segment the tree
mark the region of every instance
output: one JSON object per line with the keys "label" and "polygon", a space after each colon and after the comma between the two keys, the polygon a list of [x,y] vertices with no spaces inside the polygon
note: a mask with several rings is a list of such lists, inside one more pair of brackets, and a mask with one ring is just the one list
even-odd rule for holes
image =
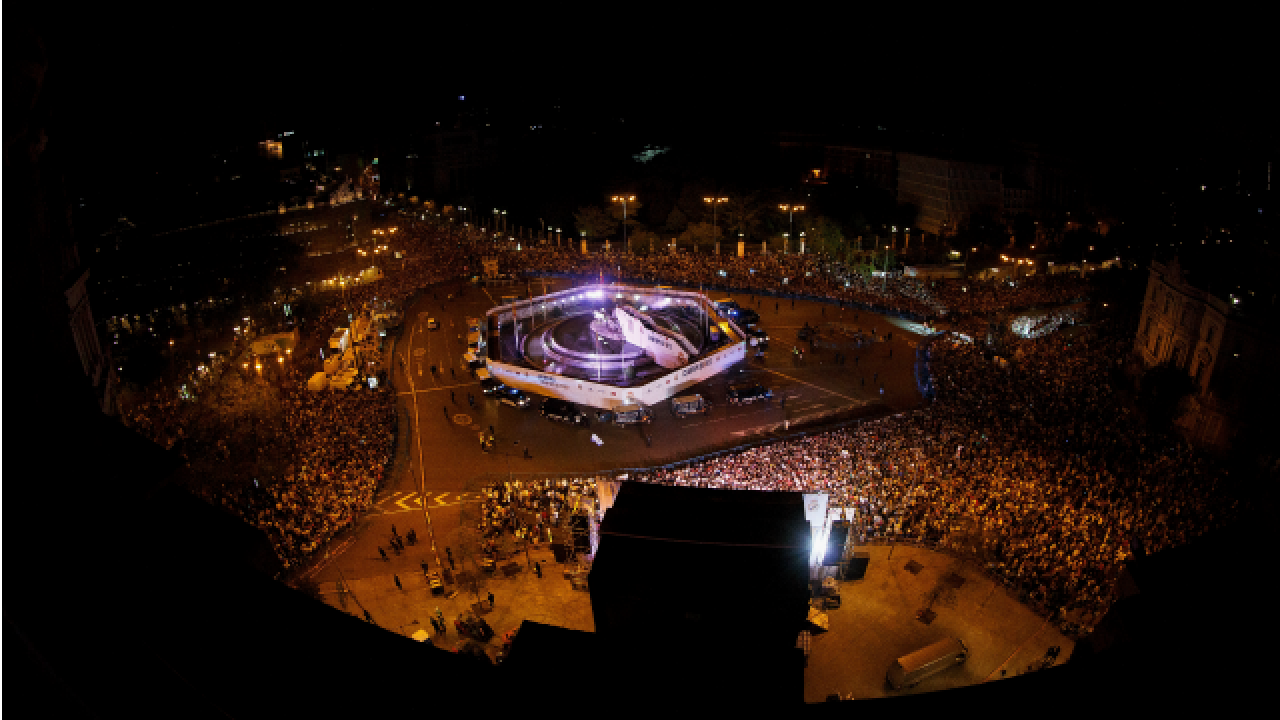
{"label": "tree", "polygon": [[574,214],[576,228],[588,238],[601,238],[612,235],[619,228],[619,222],[607,211],[597,206],[580,207]]}
{"label": "tree", "polygon": [[668,215],[665,224],[662,229],[664,233],[678,234],[683,232],[688,227],[689,219],[687,215],[676,205]]}
{"label": "tree", "polygon": [[633,252],[640,251],[647,252],[651,245],[660,245],[662,242],[659,235],[645,228],[642,228],[629,235],[629,240]]}
{"label": "tree", "polygon": [[746,240],[755,237],[761,228],[765,215],[765,206],[762,201],[759,192],[747,195],[732,193],[728,195],[729,200],[719,212],[724,219],[723,222],[731,237],[737,238],[741,234]]}
{"label": "tree", "polygon": [[714,243],[719,233],[719,228],[713,228],[712,223],[698,222],[689,225],[685,232],[681,234],[678,242],[692,246],[697,253],[703,244],[709,244]]}
{"label": "tree", "polygon": [[808,221],[806,231],[806,248],[809,252],[816,248],[825,253],[839,253],[844,242],[844,235],[838,223],[827,217],[819,215],[812,218]]}
{"label": "tree", "polygon": [[[638,215],[643,205],[638,199],[634,201],[628,201],[625,206],[625,221],[628,231],[641,225]],[[622,202],[611,202],[609,206],[609,213],[616,222],[622,223],[624,216],[624,207]]]}

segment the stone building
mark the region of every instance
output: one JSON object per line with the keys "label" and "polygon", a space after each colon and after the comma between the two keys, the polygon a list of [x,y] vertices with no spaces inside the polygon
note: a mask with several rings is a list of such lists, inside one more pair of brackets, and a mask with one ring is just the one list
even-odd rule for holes
{"label": "stone building", "polygon": [[1135,354],[1146,369],[1167,363],[1189,374],[1196,390],[1177,422],[1189,441],[1200,446],[1221,450],[1228,448],[1243,419],[1253,414],[1256,399],[1271,396],[1266,364],[1277,344],[1258,313],[1245,314],[1240,305],[1266,305],[1267,298],[1247,297],[1244,290],[1228,293],[1225,299],[1191,282],[1176,258],[1166,264],[1153,260],[1134,348]]}

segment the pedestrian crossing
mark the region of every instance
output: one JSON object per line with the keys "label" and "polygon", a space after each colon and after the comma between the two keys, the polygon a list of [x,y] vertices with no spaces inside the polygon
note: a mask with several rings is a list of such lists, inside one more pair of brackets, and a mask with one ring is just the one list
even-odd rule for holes
{"label": "pedestrian crossing", "polygon": [[[416,492],[409,492],[397,491],[375,502],[370,510],[370,514],[393,514],[418,510],[423,507],[422,496]],[[472,502],[480,502],[484,497],[479,493],[435,492],[427,492],[428,501],[427,508],[443,507]]]}

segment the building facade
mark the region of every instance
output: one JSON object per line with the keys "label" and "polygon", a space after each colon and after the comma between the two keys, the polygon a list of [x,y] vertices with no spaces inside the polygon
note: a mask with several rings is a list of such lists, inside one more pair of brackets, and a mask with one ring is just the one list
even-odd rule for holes
{"label": "building facade", "polygon": [[1223,299],[1188,283],[1176,259],[1167,264],[1152,262],[1134,352],[1145,369],[1167,363],[1187,373],[1195,387],[1195,395],[1177,422],[1189,441],[1204,447],[1226,450],[1237,427],[1236,419],[1249,403],[1251,378],[1263,377],[1274,341],[1252,323],[1246,322],[1233,310],[1238,298]]}
{"label": "building facade", "polygon": [[895,153],[890,149],[885,148],[842,145],[829,145],[825,147],[822,177],[843,177],[866,183],[895,195],[898,191],[897,160]]}
{"label": "building facade", "polygon": [[998,165],[986,162],[954,159],[943,156],[903,152],[897,154],[898,202],[914,204],[918,209],[917,226],[925,232],[939,236],[951,235],[972,221],[987,219],[992,222],[1004,222],[1004,200],[1003,169]]}

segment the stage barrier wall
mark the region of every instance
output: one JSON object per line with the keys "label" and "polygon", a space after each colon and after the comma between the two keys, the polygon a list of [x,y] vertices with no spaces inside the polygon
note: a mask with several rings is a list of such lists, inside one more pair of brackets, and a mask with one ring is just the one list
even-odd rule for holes
{"label": "stage barrier wall", "polygon": [[[710,378],[746,359],[746,335],[731,321],[721,318],[716,324],[728,332],[732,342],[697,360],[642,385],[624,388],[605,383],[569,377],[490,359],[487,364],[490,374],[505,384],[541,396],[554,397],[586,406],[608,410],[623,405],[637,403],[650,406],[672,397],[686,388]],[[707,312],[719,317],[705,295],[672,289],[613,285],[573,289],[496,307],[488,311],[487,315],[501,322],[509,322],[513,315],[523,318],[534,316],[543,304],[553,304],[579,296],[591,299],[669,299],[674,298],[703,306]]]}

